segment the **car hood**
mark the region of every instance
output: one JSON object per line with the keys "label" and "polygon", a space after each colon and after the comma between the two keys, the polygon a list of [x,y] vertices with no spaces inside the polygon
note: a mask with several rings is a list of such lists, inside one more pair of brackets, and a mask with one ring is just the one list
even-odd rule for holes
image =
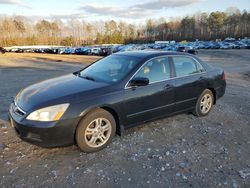
{"label": "car hood", "polygon": [[79,77],[73,74],[69,74],[71,75],[67,75],[47,80],[30,86],[24,89],[17,95],[16,100],[18,106],[23,110],[27,112],[35,108],[41,107],[45,107],[49,105],[53,105],[70,102],[78,100],[82,100],[84,93],[89,91],[107,86],[109,84],[89,80]]}

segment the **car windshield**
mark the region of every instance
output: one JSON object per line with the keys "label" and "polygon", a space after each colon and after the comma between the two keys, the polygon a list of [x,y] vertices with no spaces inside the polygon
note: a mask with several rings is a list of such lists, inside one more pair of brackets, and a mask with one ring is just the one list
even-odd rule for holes
{"label": "car windshield", "polygon": [[123,79],[140,61],[140,58],[128,56],[120,55],[111,55],[109,56],[104,58],[91,65],[79,73],[79,76],[93,81],[103,82],[110,83],[114,83],[119,81]]}

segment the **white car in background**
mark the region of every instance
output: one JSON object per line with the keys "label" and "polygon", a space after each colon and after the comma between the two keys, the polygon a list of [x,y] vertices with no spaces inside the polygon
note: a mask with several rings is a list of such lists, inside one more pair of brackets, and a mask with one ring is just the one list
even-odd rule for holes
{"label": "white car in background", "polygon": [[91,55],[100,55],[101,51],[101,48],[92,48],[91,51]]}

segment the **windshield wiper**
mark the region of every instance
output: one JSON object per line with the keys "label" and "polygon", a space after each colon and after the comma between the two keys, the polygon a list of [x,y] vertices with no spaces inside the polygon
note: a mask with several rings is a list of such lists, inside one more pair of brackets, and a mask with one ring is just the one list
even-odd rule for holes
{"label": "windshield wiper", "polygon": [[80,77],[84,78],[88,80],[95,81],[95,79],[93,77],[85,75],[86,76],[81,76],[79,73],[79,77]]}
{"label": "windshield wiper", "polygon": [[76,73],[72,73],[77,76],[88,80],[94,81],[96,80],[92,77],[88,75],[81,75],[81,72],[74,72]]}

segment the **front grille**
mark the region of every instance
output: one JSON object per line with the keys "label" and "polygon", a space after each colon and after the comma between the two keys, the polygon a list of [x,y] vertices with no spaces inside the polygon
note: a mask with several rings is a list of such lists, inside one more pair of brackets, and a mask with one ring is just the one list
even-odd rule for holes
{"label": "front grille", "polygon": [[15,112],[17,115],[24,116],[26,114],[18,109],[17,108]]}
{"label": "front grille", "polygon": [[12,105],[12,110],[16,115],[20,116],[24,116],[26,114],[21,108],[17,106],[16,102],[15,101]]}

